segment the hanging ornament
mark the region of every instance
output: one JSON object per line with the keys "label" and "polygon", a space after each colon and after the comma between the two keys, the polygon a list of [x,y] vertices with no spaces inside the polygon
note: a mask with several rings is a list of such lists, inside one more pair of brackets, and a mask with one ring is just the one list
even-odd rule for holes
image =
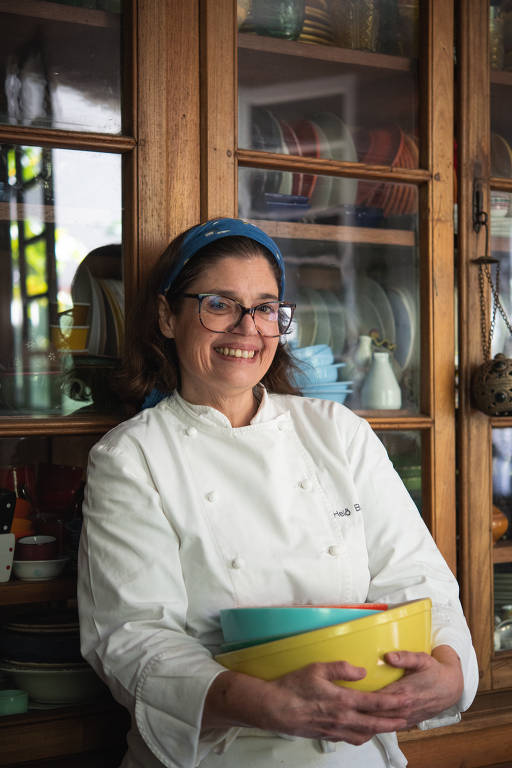
{"label": "hanging ornament", "polygon": [[[491,360],[492,339],[498,312],[503,319],[509,332],[512,336],[512,322],[508,317],[499,296],[500,276],[500,264],[498,260],[488,256],[488,225],[485,221],[486,233],[486,256],[475,260],[479,267],[479,280],[481,327],[481,338],[484,363],[477,368],[472,377],[472,392],[475,404],[478,409],[489,415],[502,416],[512,415],[512,359],[508,358],[503,354],[499,353]],[[489,322],[486,306],[485,295],[485,281],[489,283],[491,294],[491,314]],[[492,266],[496,264],[496,277],[494,283],[492,277]]]}

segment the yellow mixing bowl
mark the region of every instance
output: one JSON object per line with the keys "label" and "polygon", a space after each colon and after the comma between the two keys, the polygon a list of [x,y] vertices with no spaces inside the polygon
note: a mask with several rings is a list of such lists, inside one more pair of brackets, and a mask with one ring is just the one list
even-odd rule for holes
{"label": "yellow mixing bowl", "polygon": [[366,677],[358,681],[336,681],[339,685],[365,691],[377,690],[397,680],[404,674],[403,670],[392,667],[384,662],[383,657],[386,652],[401,650],[431,653],[431,602],[430,597],[400,604],[383,611],[362,618],[239,650],[220,654],[215,657],[216,661],[228,669],[266,680],[272,680],[314,662],[329,662],[345,660],[356,666],[364,667],[367,671]]}

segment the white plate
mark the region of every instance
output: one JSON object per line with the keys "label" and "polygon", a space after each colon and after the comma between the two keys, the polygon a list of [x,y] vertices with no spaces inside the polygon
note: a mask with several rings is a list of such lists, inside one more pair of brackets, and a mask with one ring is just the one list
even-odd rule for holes
{"label": "white plate", "polygon": [[382,320],[372,301],[363,293],[359,291],[356,298],[357,311],[359,316],[359,325],[358,329],[359,335],[370,335],[370,332],[374,329],[378,331],[380,337],[383,338],[384,329]]}
{"label": "white plate", "polygon": [[78,267],[72,282],[71,293],[74,302],[83,302],[91,304],[90,319],[90,325],[87,348],[90,355],[101,354],[104,346],[105,324],[105,313],[102,294],[100,289],[87,266],[82,262]]}
{"label": "white plate", "polygon": [[384,338],[392,343],[395,343],[396,332],[394,314],[389,300],[384,290],[376,281],[370,278],[364,277],[359,280],[360,290],[369,298],[379,315],[382,323],[383,328]]}
{"label": "white plate", "polygon": [[311,304],[315,313],[316,319],[316,333],[313,344],[325,344],[330,346],[331,342],[331,325],[328,307],[322,297],[322,292],[307,288],[307,292]]}
{"label": "white plate", "polygon": [[[313,193],[311,199],[311,208],[322,210],[329,206],[334,178],[335,177],[323,175],[318,175]],[[322,129],[316,122],[312,121],[318,136],[320,145],[320,158],[332,159],[333,157],[328,139],[325,133]]]}
{"label": "white plate", "polygon": [[[343,121],[335,113],[324,112],[313,115],[312,121],[322,130],[327,139],[332,158],[339,161],[357,162],[357,152],[350,131]],[[333,177],[332,187],[329,205],[354,204],[356,200],[358,179],[342,177]]]}
{"label": "white plate", "polygon": [[387,294],[394,315],[396,331],[396,348],[393,355],[403,371],[409,366],[413,354],[416,334],[416,328],[415,309],[411,298],[404,289],[393,288],[389,288]]}
{"label": "white plate", "polygon": [[302,347],[313,345],[317,332],[317,321],[316,314],[310,302],[308,294],[304,289],[298,289],[297,294],[297,304],[295,312],[295,316],[297,323],[297,346]]}
{"label": "white plate", "polygon": [[342,303],[341,298],[331,291],[324,291],[323,294],[324,299],[329,309],[331,328],[331,345],[336,359],[341,357],[344,350],[346,335],[345,312],[344,307]]}

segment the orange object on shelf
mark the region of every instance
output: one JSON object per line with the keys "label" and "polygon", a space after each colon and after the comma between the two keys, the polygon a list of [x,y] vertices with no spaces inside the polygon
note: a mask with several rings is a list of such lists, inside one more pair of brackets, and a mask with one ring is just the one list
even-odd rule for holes
{"label": "orange object on shelf", "polygon": [[508,528],[509,522],[507,517],[504,512],[494,505],[493,504],[492,523],[492,530],[493,542],[496,543],[506,532]]}
{"label": "orange object on shelf", "polygon": [[15,517],[12,522],[11,528],[11,532],[15,535],[16,540],[21,537],[26,536],[35,535],[35,530],[33,522],[29,518],[19,517]]}

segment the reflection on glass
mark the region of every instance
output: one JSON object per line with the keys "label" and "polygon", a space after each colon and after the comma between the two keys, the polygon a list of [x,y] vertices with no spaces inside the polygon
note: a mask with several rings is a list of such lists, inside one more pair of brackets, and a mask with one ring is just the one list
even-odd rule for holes
{"label": "reflection on glass", "polygon": [[[419,408],[420,341],[419,284],[419,255],[417,245],[417,190],[415,186],[257,169],[241,168],[239,175],[239,212],[242,217],[252,219],[279,243],[286,262],[288,300],[296,302],[297,308],[289,342],[298,355],[306,358],[304,375],[297,381],[305,394],[337,400],[357,409],[375,410],[399,408],[414,412]],[[364,401],[363,388],[369,375],[375,353],[384,355],[387,380],[393,379],[399,390],[400,399]],[[289,194],[286,188],[299,182],[306,185],[307,194]],[[320,346],[321,356],[310,361],[311,348]]]}
{"label": "reflection on glass", "polygon": [[[418,166],[417,142],[418,132],[418,72],[410,57],[417,57],[419,19],[419,2],[399,3],[389,0],[335,0],[316,4],[306,3],[302,27],[294,42],[281,42],[275,37],[287,37],[284,20],[280,31],[269,24],[254,25],[250,20],[272,5],[276,13],[280,3],[269,3],[265,0],[253,0],[247,4],[239,3],[239,146],[262,151],[409,167]],[[299,16],[302,3],[286,1],[282,5],[293,6]],[[364,51],[366,56],[352,54],[352,50]]]}
{"label": "reflection on glass", "polygon": [[[493,190],[491,194],[491,246],[492,256],[499,260],[500,283],[499,288],[499,295],[504,309],[510,323],[512,323],[512,194]],[[492,356],[500,352],[512,358],[512,334],[499,311],[496,316],[492,344]],[[493,277],[497,274],[493,267]]]}
{"label": "reflection on glass", "polygon": [[489,7],[489,22],[491,85],[491,175],[506,178],[512,178],[512,124],[508,107],[512,85],[512,7],[508,0],[493,0]]}
{"label": "reflection on glass", "polygon": [[64,129],[117,133],[121,131],[120,87],[121,49],[120,0],[85,0],[67,3],[18,0],[9,12],[0,12],[0,77],[2,84],[0,99],[0,122],[16,125],[28,125]]}
{"label": "reflection on glass", "polygon": [[68,414],[84,408],[94,411],[108,411],[115,401],[110,389],[109,372],[116,366],[124,336],[124,301],[121,254],[121,172],[120,155],[4,145],[0,148],[1,166],[0,230],[1,258],[0,305],[2,334],[0,338],[0,414]]}
{"label": "reflection on glass", "polygon": [[422,508],[422,450],[421,433],[414,431],[387,431],[383,432],[377,432],[378,436],[383,443],[395,468],[420,512]]}
{"label": "reflection on glass", "polygon": [[494,567],[494,610],[495,618],[494,647],[496,651],[505,650],[512,650],[512,555],[507,557],[507,543],[512,542],[512,428],[493,429],[492,434],[493,511],[492,520],[492,529],[495,552],[501,551],[505,553],[505,558],[499,558]]}
{"label": "reflection on glass", "polygon": [[[10,493],[14,511],[9,528],[16,538],[41,534],[54,536],[56,540],[55,557],[67,557],[63,572],[76,571],[76,564],[82,517],[81,512],[88,452],[100,435],[78,436],[64,435],[51,438],[43,437],[0,438],[0,487]],[[17,570],[15,566],[10,571],[11,581],[18,577]],[[27,606],[27,612],[33,614],[33,606]]]}

